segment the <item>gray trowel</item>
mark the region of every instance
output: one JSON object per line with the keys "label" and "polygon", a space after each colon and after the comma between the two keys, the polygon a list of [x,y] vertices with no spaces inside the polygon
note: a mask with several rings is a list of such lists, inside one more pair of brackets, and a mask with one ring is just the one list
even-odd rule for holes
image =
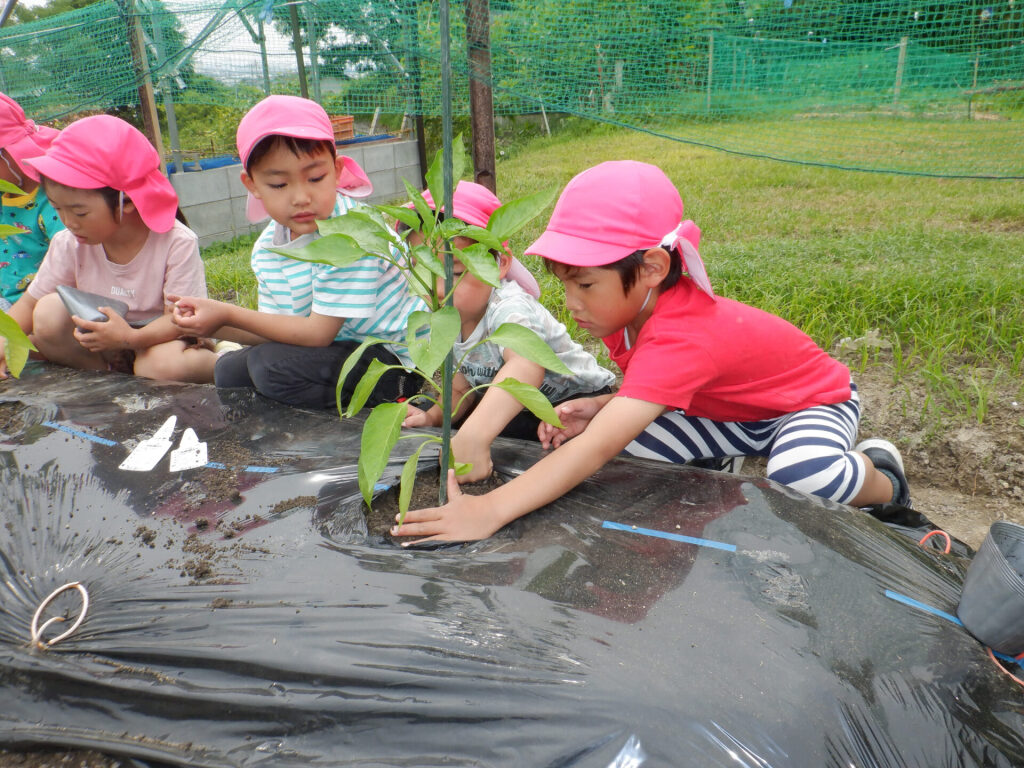
{"label": "gray trowel", "polygon": [[140,442],[122,462],[118,467],[123,470],[134,471],[148,471],[153,469],[171,447],[172,443],[171,439],[176,423],[176,416],[172,415],[164,423],[153,436]]}
{"label": "gray trowel", "polygon": [[170,471],[175,472],[204,466],[207,462],[207,443],[199,441],[198,437],[192,428],[187,428],[183,434],[178,448],[173,451],[170,456]]}

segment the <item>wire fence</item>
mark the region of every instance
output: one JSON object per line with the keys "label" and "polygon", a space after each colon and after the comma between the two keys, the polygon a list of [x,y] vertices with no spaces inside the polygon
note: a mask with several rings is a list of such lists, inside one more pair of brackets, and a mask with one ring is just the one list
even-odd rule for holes
{"label": "wire fence", "polygon": [[[453,111],[468,114],[470,76],[490,84],[496,115],[570,113],[734,152],[800,162],[896,173],[1003,178],[1024,178],[1024,0],[925,2],[906,0],[618,0],[466,0],[452,3]],[[105,0],[80,10],[0,29],[0,86],[38,120],[62,122],[97,111],[138,111],[150,84],[167,141],[201,151],[230,151],[238,115],[268,93],[305,93],[336,115],[353,115],[397,131],[414,115],[437,116],[441,111],[438,3],[415,0],[229,0],[225,2]]]}

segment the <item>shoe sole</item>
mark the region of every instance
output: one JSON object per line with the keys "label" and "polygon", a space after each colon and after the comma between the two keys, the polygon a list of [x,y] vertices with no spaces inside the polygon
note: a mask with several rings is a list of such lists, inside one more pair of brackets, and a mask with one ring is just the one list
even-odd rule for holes
{"label": "shoe sole", "polygon": [[877,448],[894,458],[901,472],[905,474],[905,470],[900,453],[894,444],[884,439],[869,439],[857,444],[853,450],[857,452],[866,453],[867,449]]}

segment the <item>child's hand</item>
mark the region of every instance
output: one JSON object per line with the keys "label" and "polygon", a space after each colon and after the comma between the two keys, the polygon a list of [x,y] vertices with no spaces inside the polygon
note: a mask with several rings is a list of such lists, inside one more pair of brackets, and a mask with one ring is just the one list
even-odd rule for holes
{"label": "child's hand", "polygon": [[9,375],[7,370],[6,355],[6,339],[0,336],[0,381],[9,378]]}
{"label": "child's hand", "polygon": [[408,511],[402,524],[394,526],[390,531],[392,536],[421,537],[413,541],[403,542],[403,547],[431,541],[471,541],[489,537],[502,527],[502,523],[489,513],[483,496],[474,496],[461,493],[453,470],[449,470],[447,480],[449,503],[442,507]]}
{"label": "child's hand", "polygon": [[187,297],[180,297],[168,295],[167,299],[173,303],[172,319],[175,325],[189,335],[208,337],[216,336],[216,331],[228,323],[228,306],[221,302],[207,298]]}
{"label": "child's hand", "polygon": [[73,315],[72,320],[75,325],[73,335],[77,342],[85,349],[94,353],[99,353],[110,350],[122,350],[131,348],[131,338],[134,331],[123,317],[108,307],[98,307],[99,311],[106,315],[109,320],[101,322],[90,321]]}
{"label": "child's hand", "polygon": [[480,444],[472,438],[469,432],[463,429],[458,432],[451,440],[451,447],[454,458],[459,462],[472,464],[472,468],[468,473],[457,476],[457,483],[463,483],[476,482],[488,478],[493,470],[490,448],[490,443]]}
{"label": "child's hand", "polygon": [[555,412],[564,426],[559,428],[542,421],[538,428],[538,437],[544,449],[556,448],[571,438],[582,433],[596,414],[600,411],[605,403],[595,398],[579,398],[562,403],[555,407]]}
{"label": "child's hand", "polygon": [[422,427],[436,427],[441,425],[442,415],[440,409],[435,406],[425,411],[410,403],[407,403],[407,415],[401,426],[405,428]]}

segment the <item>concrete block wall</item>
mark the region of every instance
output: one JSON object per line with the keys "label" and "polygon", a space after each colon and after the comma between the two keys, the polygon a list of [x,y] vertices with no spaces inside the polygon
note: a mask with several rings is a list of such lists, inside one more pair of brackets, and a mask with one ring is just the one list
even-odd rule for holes
{"label": "concrete block wall", "polygon": [[[267,223],[250,224],[245,217],[246,191],[240,180],[241,164],[200,171],[171,174],[170,179],[179,197],[179,203],[192,229],[198,234],[201,248],[211,243],[261,231]],[[391,139],[379,141],[340,145],[337,152],[355,159],[367,173],[374,187],[374,192],[367,200],[371,202],[391,202],[404,196],[403,177],[417,188],[421,183],[422,174],[419,164],[416,141],[412,139]]]}

